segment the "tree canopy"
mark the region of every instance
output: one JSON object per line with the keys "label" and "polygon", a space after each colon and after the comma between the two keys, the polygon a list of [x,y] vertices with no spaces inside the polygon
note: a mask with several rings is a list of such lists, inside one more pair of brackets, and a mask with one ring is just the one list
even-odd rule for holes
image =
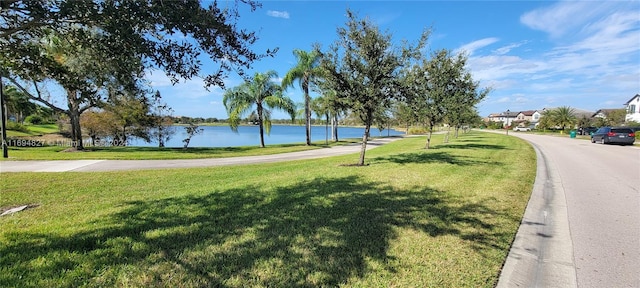
{"label": "tree canopy", "polygon": [[392,44],[392,35],[381,31],[374,23],[367,19],[360,19],[352,12],[347,10],[347,22],[344,27],[338,28],[338,39],[323,56],[322,67],[327,88],[336,92],[338,98],[346,100],[352,112],[358,115],[365,127],[360,158],[358,165],[364,165],[367,139],[370,135],[370,127],[374,123],[376,112],[390,107],[393,99],[399,96],[400,86],[399,73],[401,68],[412,49],[405,47],[397,47]]}
{"label": "tree canopy", "polygon": [[[222,8],[218,2],[209,2],[205,8],[199,0],[159,1],[150,0],[90,1],[55,0],[47,1],[31,1],[13,0],[1,2],[0,17],[0,43],[4,54],[2,66],[9,68],[9,72],[31,79],[35,79],[55,67],[50,56],[41,52],[38,42],[49,34],[62,35],[79,47],[96,49],[104,58],[117,63],[124,75],[137,70],[135,66],[142,64],[146,68],[158,68],[166,72],[173,80],[203,76],[207,85],[224,86],[223,78],[232,68],[241,74],[255,61],[261,58],[274,55],[277,49],[259,53],[253,52],[249,47],[257,41],[256,34],[237,27],[239,3],[249,5],[253,11],[261,5],[251,0],[237,1]],[[219,69],[208,75],[201,75],[201,56],[208,56],[209,60],[219,64]],[[130,55],[134,55],[144,61],[128,64]]]}
{"label": "tree canopy", "polygon": [[424,58],[410,66],[404,74],[403,94],[409,107],[413,109],[416,120],[426,122],[429,129],[429,133],[425,147],[429,148],[433,127],[438,123],[447,121],[452,125],[456,127],[473,118],[471,114],[475,112],[474,107],[489,93],[489,89],[479,90],[479,83],[473,80],[471,75],[466,69],[466,57],[463,53],[454,56],[446,49],[433,52],[430,59]]}
{"label": "tree canopy", "polygon": [[[233,70],[242,76],[254,61],[275,54],[277,49],[258,54],[249,48],[257,39],[256,34],[237,27],[239,4],[248,5],[253,11],[261,5],[251,0],[220,4],[216,1],[207,3],[205,7],[201,1],[193,0],[168,1],[138,0],[75,1],[69,0],[34,1],[11,0],[0,2],[0,76],[5,77],[36,100],[53,109],[67,114],[71,120],[73,140],[82,147],[80,123],[81,114],[105,99],[100,90],[109,85],[133,93],[140,92],[140,80],[149,69],[163,70],[175,84],[180,79],[202,77],[206,86],[224,86],[224,78]],[[66,106],[59,106],[47,96],[40,94],[36,84],[47,79],[53,80],[64,87]],[[203,59],[217,64],[219,68],[203,73],[201,68]],[[30,89],[25,83],[34,84]]]}
{"label": "tree canopy", "polygon": [[544,112],[540,122],[542,122],[543,127],[551,127],[555,126],[560,127],[563,131],[566,127],[570,127],[577,123],[578,119],[575,114],[575,109],[568,106],[564,106],[552,109],[551,109]]}

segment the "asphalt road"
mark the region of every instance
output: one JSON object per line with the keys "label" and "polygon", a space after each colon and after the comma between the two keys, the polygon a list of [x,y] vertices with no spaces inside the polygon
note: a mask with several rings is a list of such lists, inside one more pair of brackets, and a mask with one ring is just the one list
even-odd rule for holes
{"label": "asphalt road", "polygon": [[500,277],[498,287],[640,287],[640,151],[639,147],[593,144],[588,141],[563,137],[535,135],[528,133],[508,133],[529,141],[536,150],[538,162],[538,172],[532,195],[519,230]]}

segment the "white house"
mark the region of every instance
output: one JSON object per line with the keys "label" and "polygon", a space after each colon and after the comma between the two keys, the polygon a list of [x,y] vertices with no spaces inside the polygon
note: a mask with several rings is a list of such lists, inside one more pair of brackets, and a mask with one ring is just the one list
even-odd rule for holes
{"label": "white house", "polygon": [[532,127],[536,125],[539,121],[541,116],[540,112],[536,110],[528,110],[526,111],[522,111],[517,114],[515,122],[521,123],[527,121],[530,123],[530,127]]}
{"label": "white house", "polygon": [[616,112],[619,111],[621,112],[626,109],[598,109],[592,116],[591,114],[591,118],[599,118],[608,119],[611,114]]}
{"label": "white house", "polygon": [[640,122],[640,94],[637,94],[624,104],[626,107],[626,111],[627,111],[625,119],[626,122],[631,121]]}
{"label": "white house", "polygon": [[511,126],[513,121],[514,121],[519,113],[517,112],[511,112],[508,110],[505,112],[503,112],[499,114],[499,121],[503,123],[503,126]]}

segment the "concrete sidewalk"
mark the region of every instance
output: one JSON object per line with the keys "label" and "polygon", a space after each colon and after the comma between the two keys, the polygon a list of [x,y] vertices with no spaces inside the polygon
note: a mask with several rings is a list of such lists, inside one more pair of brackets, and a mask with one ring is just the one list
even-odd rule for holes
{"label": "concrete sidewalk", "polygon": [[[138,170],[159,169],[183,168],[206,167],[279,162],[306,159],[311,159],[356,153],[360,152],[361,144],[354,144],[296,152],[269,155],[226,158],[190,159],[164,160],[67,160],[45,161],[0,161],[0,173],[11,172],[85,172],[108,171]],[[384,138],[375,138],[367,142],[367,150],[377,147],[396,140],[401,139],[401,137],[388,137]]]}

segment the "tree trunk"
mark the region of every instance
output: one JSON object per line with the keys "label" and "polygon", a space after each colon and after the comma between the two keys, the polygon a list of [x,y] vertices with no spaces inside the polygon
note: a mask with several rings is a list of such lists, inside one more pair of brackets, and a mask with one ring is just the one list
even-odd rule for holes
{"label": "tree trunk", "polygon": [[126,146],[122,144],[127,142],[127,137],[126,128],[128,127],[128,123],[125,123],[123,127],[122,134],[122,141],[116,146]]}
{"label": "tree trunk", "polygon": [[332,134],[333,141],[337,142],[339,141],[338,136],[338,119],[337,113],[336,115],[334,115],[332,120],[332,124],[333,136]]}
{"label": "tree trunk", "polygon": [[433,128],[432,125],[429,125],[429,130],[426,144],[425,149],[429,149],[430,147],[430,143],[432,135]]}
{"label": "tree trunk", "polygon": [[72,147],[78,150],[84,150],[82,138],[82,133],[80,123],[80,105],[79,101],[80,101],[77,97],[77,91],[68,89],[67,91],[68,109],[67,114],[70,118],[72,142],[71,143]]}
{"label": "tree trunk", "polygon": [[80,122],[80,116],[78,112],[76,111],[69,111],[68,115],[70,119],[71,125],[72,147],[73,147],[78,150],[82,150],[84,149],[81,131]]}
{"label": "tree trunk", "polygon": [[372,116],[371,118],[372,113],[368,113],[367,122],[366,120],[365,126],[365,130],[362,141],[360,157],[358,164],[358,166],[364,166],[367,141],[370,134],[371,120]]}
{"label": "tree trunk", "polygon": [[262,109],[259,105],[257,110],[258,118],[259,129],[260,139],[260,147],[263,148],[265,147],[264,140],[264,130],[262,114]]}
{"label": "tree trunk", "polygon": [[158,138],[159,148],[161,148],[165,147],[164,138],[164,133],[162,127],[162,123],[159,123],[158,126]]}
{"label": "tree trunk", "polygon": [[450,124],[447,128],[447,133],[445,135],[444,139],[444,143],[448,143],[449,141],[449,139],[451,128]]}
{"label": "tree trunk", "polygon": [[329,123],[329,119],[330,117],[328,113],[326,113],[325,116],[326,116],[325,131],[325,145],[328,145]]}
{"label": "tree trunk", "polygon": [[[366,149],[367,143],[367,136],[368,134],[365,130],[365,133],[363,135],[361,146],[360,158],[359,159],[358,166],[364,166],[365,156]],[[368,127],[364,129],[366,130],[369,129]]]}
{"label": "tree trunk", "polygon": [[310,102],[311,102],[309,94],[309,89],[307,84],[303,85],[303,86],[305,101],[305,114],[306,122],[305,120],[306,140],[306,145],[311,145],[311,115]]}
{"label": "tree trunk", "polygon": [[0,117],[1,137],[0,141],[2,146],[3,158],[7,158],[9,157],[8,153],[7,132],[6,121],[7,117],[7,112],[6,105],[4,99],[2,77],[0,77]]}

